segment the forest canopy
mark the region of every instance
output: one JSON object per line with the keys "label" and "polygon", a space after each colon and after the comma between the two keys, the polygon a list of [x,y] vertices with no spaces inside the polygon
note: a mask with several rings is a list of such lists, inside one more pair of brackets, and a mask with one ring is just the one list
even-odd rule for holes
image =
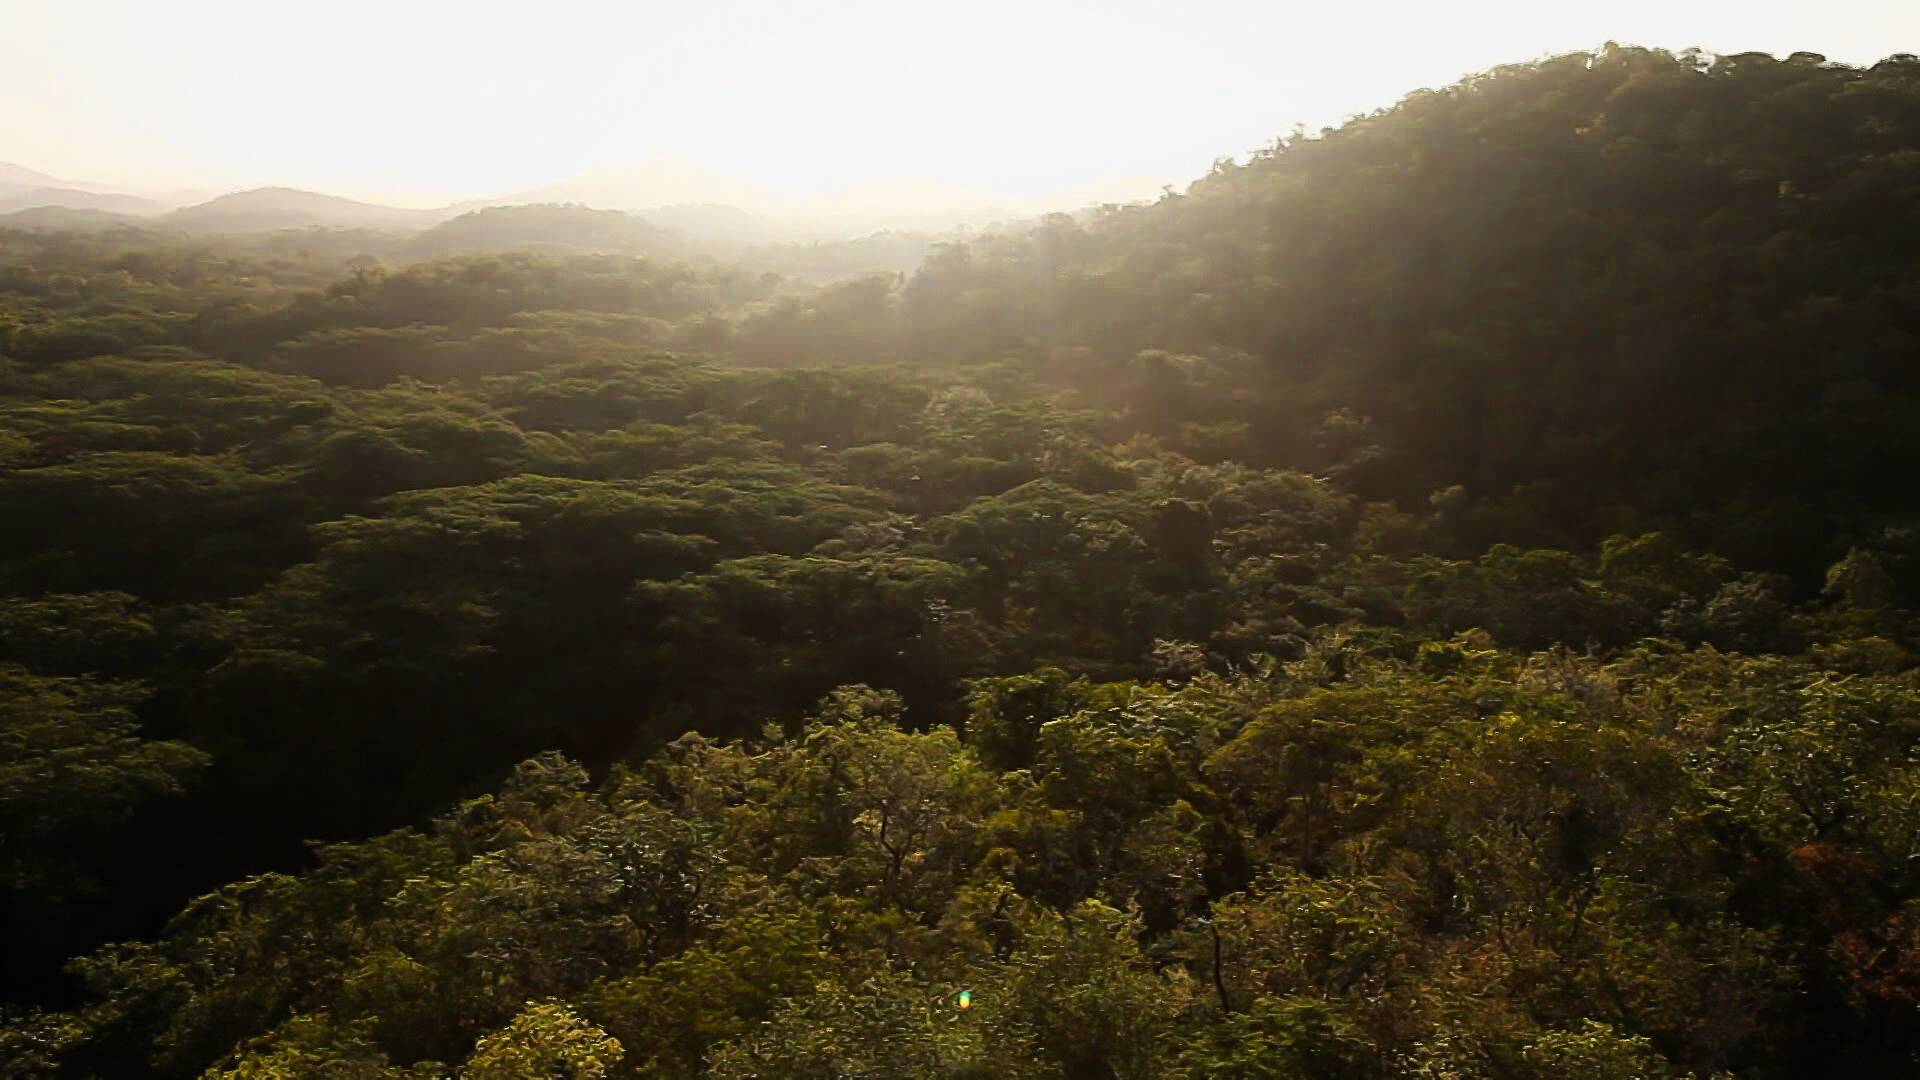
{"label": "forest canopy", "polygon": [[228,237],[129,226],[0,228],[0,1042],[0,1077],[1763,1077],[1900,1074],[1920,1067],[1920,507],[1902,480],[1920,457],[1920,57],[1872,65],[1610,47],[1487,72],[1214,169],[1183,192],[949,243],[910,237],[717,255],[630,216],[561,205],[485,211],[412,234],[313,231]]}

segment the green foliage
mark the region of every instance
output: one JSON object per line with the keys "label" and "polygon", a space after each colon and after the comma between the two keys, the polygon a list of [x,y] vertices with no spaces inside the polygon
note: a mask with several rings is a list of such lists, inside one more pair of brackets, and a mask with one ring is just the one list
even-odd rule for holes
{"label": "green foliage", "polygon": [[0,1073],[89,1076],[1768,1077],[1910,1073],[1920,1049],[1920,686],[1920,517],[1890,473],[1916,461],[1917,68],[1608,48],[1491,71],[1215,169],[1182,194],[942,244],[907,236],[673,263],[681,241],[635,218],[570,206],[480,211],[413,238],[360,232],[195,239],[134,229],[11,231],[0,255]]}
{"label": "green foliage", "polygon": [[992,1071],[986,1066],[977,1028],[961,1025],[946,995],[903,974],[877,976],[849,989],[830,984],[784,1004],[771,1022],[743,1038],[723,1045],[710,1056],[707,1076],[739,1080],[778,1075],[804,1080],[834,1080],[850,1076],[941,1076],[959,1078],[1019,1075]]}
{"label": "green foliage", "polygon": [[69,906],[85,904],[101,883],[91,879],[92,862],[108,837],[147,803],[180,795],[207,763],[206,754],[181,742],[140,739],[134,707],[145,694],[139,686],[80,678],[39,676],[15,664],[0,665],[0,887],[11,922],[23,936],[31,926],[46,927],[79,914]]}
{"label": "green foliage", "polygon": [[340,1025],[324,1015],[310,1016],[295,1016],[269,1034],[253,1040],[229,1062],[209,1069],[205,1075],[220,1080],[295,1080],[310,1077],[332,1080],[396,1080],[403,1077],[439,1075],[430,1065],[416,1071],[389,1067],[386,1057],[368,1037],[368,1024]]}
{"label": "green foliage", "polygon": [[502,1031],[483,1037],[459,1075],[470,1080],[513,1080],[534,1076],[584,1080],[598,1080],[609,1076],[623,1055],[620,1043],[590,1024],[581,1020],[562,1005],[532,1004]]}
{"label": "green foliage", "polygon": [[[997,772],[948,729],[903,730],[900,696],[855,685],[828,695],[801,731],[726,744],[691,735],[600,784],[557,754],[524,762],[496,795],[469,800],[433,830],[322,849],[315,870],[256,878],[197,901],[155,943],[108,950],[80,965],[98,998],[66,1020],[13,1023],[5,1038],[65,1063],[149,1060],[158,1076],[222,1069],[360,1068],[368,1077],[433,1061],[648,1074],[890,1071],[910,1075],[1570,1075],[1790,1074],[1810,1034],[1770,1018],[1796,1000],[1869,1025],[1898,1006],[1913,832],[1912,752],[1920,740],[1904,675],[1839,678],[1800,661],[1652,647],[1611,660],[1500,652],[1466,637],[1445,672],[1380,655],[1351,659],[1343,685],[1320,689],[1312,663],[1258,674],[1196,676],[1183,686],[1071,684],[1056,672],[976,683],[980,709],[1015,708],[1023,693],[1066,694],[1064,715],[1040,723],[1029,768]],[[1862,1046],[1846,1052],[1864,1068],[1896,1059]]]}
{"label": "green foliage", "polygon": [[1191,992],[1187,979],[1156,976],[1139,951],[1133,919],[1094,901],[1061,912],[1038,912],[1019,922],[1019,940],[992,985],[975,996],[983,1024],[1000,1029],[991,1052],[1003,1075],[1151,1077],[1164,1073],[1173,1023],[1188,1008]]}
{"label": "green foliage", "polygon": [[974,680],[970,685],[967,736],[969,744],[988,762],[1003,769],[1030,767],[1037,754],[1040,729],[1046,723],[1077,711],[1091,696],[1091,688],[1058,668],[1044,668],[1030,674]]}
{"label": "green foliage", "polygon": [[1179,1061],[1180,1075],[1196,1078],[1229,1078],[1233,1080],[1288,1080],[1299,1077],[1345,1080],[1379,1075],[1379,1064],[1371,1055],[1371,1047],[1354,1033],[1339,1015],[1313,999],[1263,998],[1256,1001],[1248,1012],[1232,1015],[1219,1024],[1198,1030],[1194,1044],[1182,1050]]}

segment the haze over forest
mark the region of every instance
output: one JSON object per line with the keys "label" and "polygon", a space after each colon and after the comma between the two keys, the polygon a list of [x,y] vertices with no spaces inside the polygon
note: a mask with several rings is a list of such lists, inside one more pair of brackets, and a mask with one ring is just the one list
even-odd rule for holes
{"label": "haze over forest", "polygon": [[417,210],[480,200],[579,201],[605,210],[716,202],[756,212],[793,204],[888,214],[1016,209],[1031,214],[1156,196],[1164,184],[1183,187],[1220,156],[1246,156],[1300,125],[1313,132],[1473,71],[1620,40],[1678,50],[1710,43],[1721,52],[1813,50],[1843,63],[1872,64],[1920,32],[1920,15],[1901,0],[1850,0],[1835,7],[1714,0],[1679,5],[1642,0],[1555,11],[1512,0],[1481,0],[1449,9],[1389,3],[1356,10],[1228,3],[978,3],[964,11],[866,0],[817,5],[731,0],[667,10],[562,0],[532,8],[343,0],[325,9],[200,1],[159,6],[132,0],[15,0],[0,17],[5,40],[26,43],[0,71],[0,100],[33,105],[0,112],[0,159],[93,189],[152,198],[168,209],[233,191],[280,186]]}
{"label": "haze over forest", "polygon": [[0,10],[0,116],[0,470],[0,1077],[424,1080],[683,1078],[1703,1080],[1920,1075],[1920,465],[1920,11],[1898,3],[1303,8],[1116,4],[537,6],[26,3]]}

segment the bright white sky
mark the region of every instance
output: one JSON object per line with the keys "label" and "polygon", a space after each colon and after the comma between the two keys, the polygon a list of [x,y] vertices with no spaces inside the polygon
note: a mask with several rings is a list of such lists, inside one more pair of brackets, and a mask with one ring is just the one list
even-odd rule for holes
{"label": "bright white sky", "polygon": [[154,188],[283,184],[417,204],[534,188],[585,170],[665,155],[747,178],[796,196],[881,177],[926,176],[1006,197],[1030,197],[1126,177],[1193,178],[1216,157],[1250,151],[1302,122],[1312,129],[1489,66],[1617,41],[1666,47],[1785,53],[1804,48],[1855,64],[1920,49],[1920,0],[1617,0],[1607,3],[1495,0],[1290,4],[1280,0],[810,0],[539,0],[0,0],[0,159],[64,177]]}

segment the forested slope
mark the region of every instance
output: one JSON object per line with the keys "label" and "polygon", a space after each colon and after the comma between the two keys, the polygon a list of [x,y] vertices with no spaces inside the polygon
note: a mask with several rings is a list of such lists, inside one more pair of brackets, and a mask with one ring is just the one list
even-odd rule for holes
{"label": "forested slope", "polygon": [[[1572,1077],[1890,1075],[1920,1067],[1920,676],[1920,506],[1899,478],[1915,466],[1920,282],[1920,60],[1850,70],[1810,58],[1690,57],[1613,48],[1494,72],[1215,171],[1182,195],[934,251],[918,270],[811,286],[711,261],[477,251],[408,264],[347,234],[219,241],[126,229],[0,233],[0,924],[7,934],[0,1076],[483,1076]],[[549,214],[490,214],[514,239]],[[586,233],[627,225],[565,212]]]}
{"label": "forested slope", "polygon": [[1459,484],[1479,543],[1522,535],[1563,544],[1650,524],[1784,570],[1830,546],[1835,526],[1868,529],[1911,510],[1898,486],[1882,483],[1877,467],[1914,460],[1913,389],[1920,278],[1911,254],[1920,243],[1920,63],[1898,57],[1868,71],[1753,55],[1694,60],[1617,48],[1479,75],[1315,138],[1289,138],[1243,165],[1224,163],[1187,193],[1080,228],[1063,219],[1026,238],[933,259],[904,292],[915,352],[946,356],[957,341],[986,355],[1032,339],[1113,356],[1143,347],[1206,355],[1244,351],[1270,380],[1255,438],[1258,449],[1285,456],[1326,412],[1344,407],[1370,419],[1388,452],[1353,479],[1365,493],[1411,500]]}

